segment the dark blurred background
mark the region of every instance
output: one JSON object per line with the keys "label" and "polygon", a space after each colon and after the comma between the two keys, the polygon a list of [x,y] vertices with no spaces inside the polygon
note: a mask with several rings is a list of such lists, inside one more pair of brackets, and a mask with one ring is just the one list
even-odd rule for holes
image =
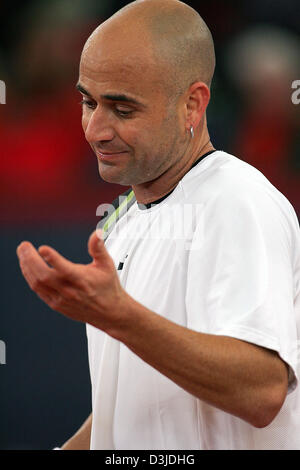
{"label": "dark blurred background", "polygon": [[[50,244],[71,260],[85,263],[90,261],[86,247],[87,240],[97,223],[96,209],[100,203],[108,203],[127,188],[106,183],[99,178],[96,159],[85,141],[81,130],[79,96],[74,89],[77,80],[80,53],[86,39],[95,27],[128,2],[103,0],[28,0],[28,1],[0,1],[0,79],[6,83],[6,104],[0,104],[0,196],[1,252],[2,256],[0,338],[6,345],[6,364],[0,364],[0,449],[49,449],[63,442],[76,431],[91,410],[90,386],[85,329],[84,325],[69,320],[48,308],[29,290],[20,273],[15,252],[17,245],[24,239],[32,241],[36,247],[43,243]],[[300,119],[300,106],[292,103],[292,82],[300,79],[299,0],[262,0],[220,1],[205,2],[186,1],[203,16],[214,36],[217,59],[217,67],[212,89],[212,99],[208,109],[208,120],[212,141],[216,148],[232,153],[259,168],[291,202],[299,217],[300,211]]]}

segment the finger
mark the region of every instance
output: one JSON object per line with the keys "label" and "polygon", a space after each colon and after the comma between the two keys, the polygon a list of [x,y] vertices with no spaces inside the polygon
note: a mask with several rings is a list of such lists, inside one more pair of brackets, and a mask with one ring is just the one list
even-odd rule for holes
{"label": "finger", "polygon": [[34,273],[28,264],[23,261],[20,261],[20,265],[21,271],[30,288],[41,298],[46,301],[42,295],[48,296],[52,298],[55,293],[57,292],[53,286],[55,286],[55,280],[52,280],[51,276],[47,273],[46,275],[38,275]]}
{"label": "finger", "polygon": [[41,257],[50,265],[61,275],[68,278],[68,280],[73,279],[74,275],[75,264],[68,260],[51,247],[44,245],[39,247],[38,251]]}
{"label": "finger", "polygon": [[46,286],[40,286],[36,291],[36,293],[40,299],[44,301],[51,309],[53,306],[54,301],[58,298],[59,294],[56,290]]}
{"label": "finger", "polygon": [[35,291],[39,298],[45,302],[50,308],[53,308],[54,301],[58,298],[60,294],[54,287],[50,287],[49,283],[50,284],[56,285],[55,282],[49,282],[47,279],[47,284],[43,278],[43,283],[40,278],[38,278],[36,274],[34,274],[30,268],[30,264],[29,264],[24,261],[23,250],[22,248],[17,250],[20,261],[20,267],[23,275],[31,289]]}
{"label": "finger", "polygon": [[17,248],[16,252],[19,259],[25,255],[32,250],[33,247],[31,243],[27,241],[24,241],[20,243],[20,244]]}
{"label": "finger", "polygon": [[35,276],[32,275],[31,272],[29,272],[25,263],[24,264],[20,258],[20,268],[23,276],[27,282],[28,284],[31,288],[32,289],[34,288]]}
{"label": "finger", "polygon": [[41,257],[31,243],[27,242],[22,242],[17,249],[17,253],[19,260],[21,269],[24,276],[29,283],[31,287],[34,287],[34,283],[42,281],[43,282],[47,280],[51,283],[52,278],[51,275],[51,270],[49,267]]}
{"label": "finger", "polygon": [[102,237],[102,231],[98,230],[92,233],[89,239],[88,244],[88,251],[90,255],[93,259],[96,265],[100,266],[111,265],[111,258],[106,249]]}

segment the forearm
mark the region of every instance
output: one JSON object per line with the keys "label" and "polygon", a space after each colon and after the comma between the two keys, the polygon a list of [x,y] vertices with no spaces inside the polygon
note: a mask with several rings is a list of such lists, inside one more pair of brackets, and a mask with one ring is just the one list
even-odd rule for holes
{"label": "forearm", "polygon": [[124,317],[130,319],[123,323],[121,328],[113,330],[109,333],[122,342],[142,359],[190,393],[208,403],[245,420],[256,426],[264,426],[274,417],[280,408],[285,397],[287,382],[287,373],[286,366],[276,354],[263,348],[233,338],[199,333],[173,323],[149,310],[129,297],[124,310]]}
{"label": "forearm", "polygon": [[91,427],[92,425],[92,413],[86,420],[76,433],[60,448],[63,450],[89,450],[90,448]]}
{"label": "forearm", "polygon": [[[190,393],[202,400],[258,426],[269,424],[281,407],[287,393],[287,367],[277,354],[263,348],[231,338],[199,333],[173,323],[144,307],[129,296],[122,287],[113,261],[107,252],[103,242],[94,231],[87,246],[94,261],[88,265],[80,265],[71,263],[50,247],[40,247],[39,254],[29,242],[23,242],[18,248],[21,269],[30,287],[52,308],[75,320],[90,324],[118,339],[146,362],[168,377]],[[75,436],[70,444],[79,442]],[[87,446],[87,438],[83,444]]]}

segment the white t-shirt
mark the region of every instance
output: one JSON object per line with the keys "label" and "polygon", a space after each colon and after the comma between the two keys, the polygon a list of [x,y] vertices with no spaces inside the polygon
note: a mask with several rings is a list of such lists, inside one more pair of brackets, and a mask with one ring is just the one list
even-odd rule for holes
{"label": "white t-shirt", "polygon": [[[161,202],[148,209],[141,209],[136,202],[114,227],[106,242],[106,247],[114,260],[122,285],[133,298],[158,314],[174,322],[200,332],[238,338],[276,351],[289,366],[289,393],[279,413],[270,425],[259,430],[240,419],[207,404],[188,393],[142,360],[125,346],[91,326],[87,326],[89,357],[92,387],[93,420],[91,449],[104,449],[102,441],[103,426],[111,426],[111,442],[105,445],[118,450],[127,449],[169,450],[224,449],[300,449],[300,388],[296,387],[299,375],[300,289],[300,244],[298,219],[290,203],[257,169],[233,156],[218,150],[202,160],[185,175],[171,194]],[[102,404],[106,410],[110,407],[112,420],[108,423],[100,417]],[[105,336],[108,343],[104,360],[102,355]]]}

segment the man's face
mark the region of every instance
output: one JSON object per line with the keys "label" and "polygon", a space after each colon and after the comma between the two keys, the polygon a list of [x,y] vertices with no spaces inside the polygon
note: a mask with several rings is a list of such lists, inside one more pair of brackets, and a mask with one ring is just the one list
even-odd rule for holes
{"label": "man's face", "polygon": [[132,44],[127,45],[127,51],[122,42],[116,45],[109,38],[86,47],[81,60],[78,87],[83,96],[82,124],[86,139],[97,156],[100,176],[106,181],[125,185],[135,185],[153,181],[168,170],[173,164],[180,159],[185,149],[184,127],[181,122],[180,101],[173,103],[169,100],[163,84],[164,77],[160,74],[157,66],[153,61],[148,47],[142,48],[136,43],[136,50]]}

